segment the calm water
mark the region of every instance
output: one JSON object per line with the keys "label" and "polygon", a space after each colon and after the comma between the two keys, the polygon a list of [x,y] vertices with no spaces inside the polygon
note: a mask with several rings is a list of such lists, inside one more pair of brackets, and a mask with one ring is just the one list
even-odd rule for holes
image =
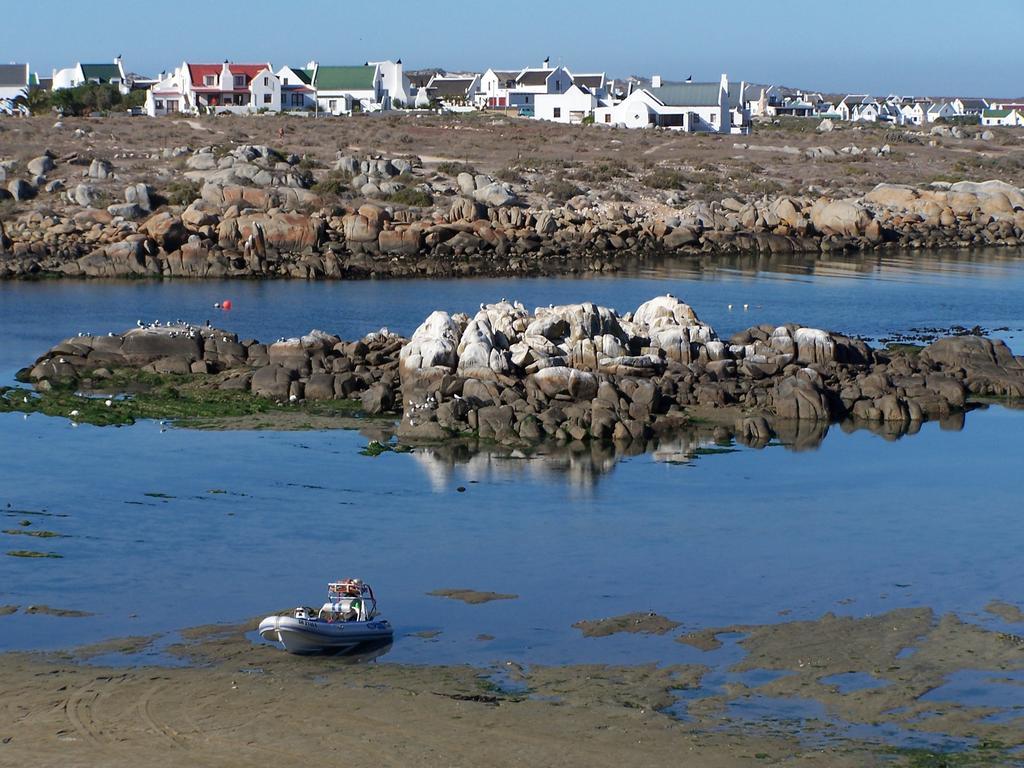
{"label": "calm water", "polygon": [[[1020,554],[1024,539],[1017,477],[1024,412],[997,407],[969,414],[963,431],[944,431],[935,423],[900,441],[833,429],[817,450],[798,452],[776,447],[678,460],[695,446],[686,435],[654,452],[630,457],[553,454],[522,458],[485,453],[456,457],[427,450],[369,458],[358,455],[368,438],[345,431],[299,433],[163,431],[151,421],[128,428],[73,427],[63,418],[0,416],[0,529],[13,530],[23,518],[67,538],[40,539],[1,533],[2,550],[31,549],[61,553],[62,559],[0,558],[0,604],[44,603],[93,611],[96,617],[76,619],[15,615],[1,618],[0,649],[67,646],[125,634],[148,634],[216,621],[234,621],[298,603],[317,603],[328,579],[356,574],[372,581],[400,634],[389,661],[488,663],[508,658],[537,663],[694,660],[700,653],[667,637],[581,638],[573,621],[651,609],[694,628],[805,617],[832,611],[861,615],[914,604],[960,612],[993,627],[1002,625],[980,611],[993,598],[1020,604]],[[970,262],[954,254],[922,260],[915,271],[904,261],[772,264],[761,272],[742,262],[707,271],[678,267],[618,278],[333,283],[85,283],[0,284],[0,377],[6,379],[57,340],[79,331],[121,330],[140,318],[215,320],[243,334],[272,339],[321,327],[351,337],[385,325],[408,334],[432,308],[470,309],[481,301],[509,296],[529,305],[593,299],[626,310],[665,290],[682,297],[724,334],[757,322],[800,321],[873,337],[925,325],[1005,327],[1012,346],[1024,327],[1024,261],[1005,251]],[[475,606],[424,596],[431,589],[461,587],[515,593],[520,599]],[[214,316],[211,304],[226,297],[236,305],[228,317]],[[407,635],[422,630],[442,630],[432,641]]]}

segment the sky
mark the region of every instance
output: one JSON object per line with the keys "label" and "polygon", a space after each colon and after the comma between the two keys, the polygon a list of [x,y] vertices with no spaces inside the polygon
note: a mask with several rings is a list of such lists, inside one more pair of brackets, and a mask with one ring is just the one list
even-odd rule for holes
{"label": "sky", "polygon": [[659,74],[668,79],[717,80],[723,71],[733,80],[778,84],[830,92],[918,95],[1024,96],[1024,48],[1018,40],[1024,28],[1024,0],[718,0],[630,0],[471,2],[305,0],[299,4],[254,0],[241,2],[66,0],[0,1],[0,62],[27,62],[44,77],[55,67],[109,61],[121,53],[128,70],[149,75],[172,69],[183,61],[270,61],[274,66],[303,64],[312,59],[328,65],[401,58],[407,69],[439,67],[454,71],[539,66],[545,57],[576,71],[605,71],[610,77]]}

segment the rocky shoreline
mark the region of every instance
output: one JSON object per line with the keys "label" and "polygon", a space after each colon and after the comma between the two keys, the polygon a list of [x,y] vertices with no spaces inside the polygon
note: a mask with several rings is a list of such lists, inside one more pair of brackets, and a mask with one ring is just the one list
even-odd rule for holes
{"label": "rocky shoreline", "polygon": [[658,296],[625,315],[593,303],[543,307],[531,312],[513,301],[482,305],[474,317],[434,311],[408,340],[383,330],[351,342],[321,331],[266,344],[211,327],[148,325],[118,335],[73,337],[58,344],[18,375],[43,393],[74,390],[110,392],[122,370],[199,381],[199,386],[284,405],[336,401],[353,404],[361,414],[401,417],[397,436],[405,441],[440,442],[471,437],[507,444],[610,442],[639,444],[694,423],[716,424],[743,443],[761,447],[776,437],[795,443],[822,435],[831,423],[846,421],[897,435],[917,430],[924,421],[957,417],[978,398],[1024,399],[1024,357],[1015,356],[1002,341],[971,335],[943,338],[921,348],[908,345],[881,350],[841,334],[796,325],[754,326],[724,341],[679,298]]}
{"label": "rocky shoreline", "polygon": [[623,202],[603,201],[570,184],[575,195],[563,200],[543,194],[543,186],[518,177],[515,182],[449,168],[451,175],[428,171],[419,157],[356,156],[339,151],[332,168],[304,169],[302,158],[264,146],[243,145],[226,152],[217,147],[167,149],[160,158],[182,165],[156,185],[140,182],[125,185],[113,163],[71,154],[60,159],[44,153],[26,164],[25,177],[12,178],[0,194],[13,207],[0,220],[0,279],[59,277],[239,278],[354,279],[380,277],[559,274],[590,271],[609,272],[635,260],[733,253],[839,253],[883,249],[1018,247],[1024,242],[1024,192],[1004,181],[939,183],[918,187],[881,183],[864,195],[840,199],[817,194],[741,196],[680,206],[657,201]]}

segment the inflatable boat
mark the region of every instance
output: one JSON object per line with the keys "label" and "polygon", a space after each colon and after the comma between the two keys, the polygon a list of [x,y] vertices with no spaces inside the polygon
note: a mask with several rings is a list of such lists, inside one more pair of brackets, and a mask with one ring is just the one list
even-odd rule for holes
{"label": "inflatable boat", "polygon": [[260,637],[273,642],[278,642],[289,652],[299,654],[334,654],[343,653],[359,648],[391,642],[393,635],[392,625],[385,619],[378,617],[376,600],[372,588],[358,579],[348,579],[328,584],[328,600],[318,612],[312,607],[299,606],[289,615],[268,616],[259,624]]}

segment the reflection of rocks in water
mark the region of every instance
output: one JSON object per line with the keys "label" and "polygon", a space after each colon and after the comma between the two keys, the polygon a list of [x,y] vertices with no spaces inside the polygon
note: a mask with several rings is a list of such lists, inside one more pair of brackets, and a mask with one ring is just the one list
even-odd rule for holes
{"label": "reflection of rocks in water", "polygon": [[[456,468],[460,468],[460,479],[471,482],[515,475],[539,479],[564,476],[575,487],[593,486],[601,476],[612,471],[621,459],[650,453],[654,461],[672,464],[688,464],[702,455],[725,452],[734,444],[759,450],[774,444],[793,451],[817,450],[829,433],[830,425],[822,421],[754,418],[741,419],[736,426],[687,425],[647,440],[546,442],[526,447],[468,439],[418,447],[411,453],[428,476],[435,491],[449,488]],[[894,440],[919,434],[921,422],[876,422],[848,419],[838,424],[845,434],[866,430],[887,440]],[[940,419],[940,429],[959,432],[965,426],[965,413],[959,412]],[[387,440],[387,431],[383,430],[381,440]]]}

